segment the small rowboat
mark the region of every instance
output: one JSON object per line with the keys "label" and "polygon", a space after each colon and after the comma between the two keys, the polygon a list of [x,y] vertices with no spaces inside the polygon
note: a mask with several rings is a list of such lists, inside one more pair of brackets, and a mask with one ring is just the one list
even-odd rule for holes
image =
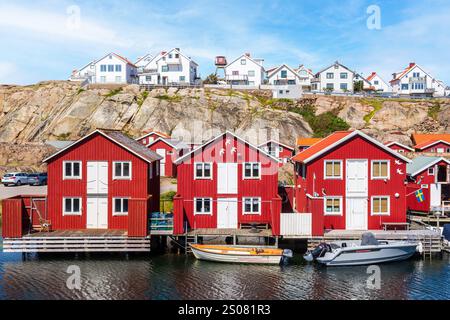
{"label": "small rowboat", "polygon": [[223,246],[217,245],[204,245],[192,244],[191,247],[194,255],[197,259],[217,262],[236,263],[265,264],[279,264],[286,259],[292,257],[292,251],[288,249],[283,250],[283,249],[270,248]]}

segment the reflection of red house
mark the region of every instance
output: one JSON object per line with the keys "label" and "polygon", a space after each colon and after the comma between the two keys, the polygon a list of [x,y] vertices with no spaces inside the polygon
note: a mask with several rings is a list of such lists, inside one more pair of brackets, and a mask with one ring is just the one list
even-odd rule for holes
{"label": "reflection of red house", "polygon": [[[416,157],[412,163],[408,164],[407,171],[409,179],[407,201],[408,210],[415,212],[420,212],[427,213],[433,210],[433,208],[440,208],[443,201],[450,201],[450,161],[441,157]],[[423,201],[418,201],[416,191],[420,190]]]}
{"label": "reflection of red house", "polygon": [[414,149],[408,146],[402,144],[398,142],[389,142],[385,143],[386,146],[400,153],[413,152],[414,152]]}
{"label": "reflection of red house", "polygon": [[145,145],[147,145],[160,138],[169,139],[170,139],[170,136],[164,133],[156,131],[151,131],[140,137],[135,140]]}
{"label": "reflection of red house", "polygon": [[286,164],[290,158],[294,155],[294,148],[292,147],[277,141],[271,140],[270,140],[258,146],[260,148],[274,157],[279,159],[281,161],[280,165]]}
{"label": "reflection of red house", "polygon": [[190,229],[208,228],[231,229],[237,229],[246,224],[266,224],[270,226],[274,235],[278,235],[281,207],[281,199],[278,195],[278,159],[245,141],[232,133],[227,132],[220,135],[176,160],[178,177],[178,193],[174,200],[174,234],[183,234],[186,221]]}
{"label": "reflection of red house", "polygon": [[174,161],[188,151],[190,151],[190,147],[186,144],[180,140],[172,139],[159,138],[146,146],[150,149],[155,152],[163,158],[160,161],[160,175],[166,177],[176,177],[176,167]]}
{"label": "reflection of red house", "polygon": [[406,165],[410,160],[360,131],[344,131],[334,133],[292,158],[296,162],[295,169],[295,208],[298,213],[312,213],[312,235],[323,235],[325,229],[365,230],[372,229],[382,229],[382,222],[406,222]]}
{"label": "reflection of red house", "polygon": [[130,201],[141,200],[145,202],[140,213],[146,222],[147,211],[159,211],[159,187],[160,179],[156,169],[159,164],[159,156],[136,141],[117,131],[107,130],[97,130],[61,150],[44,160],[48,165],[48,218],[51,222],[53,230],[94,229],[111,229],[128,230],[128,209],[131,205]]}

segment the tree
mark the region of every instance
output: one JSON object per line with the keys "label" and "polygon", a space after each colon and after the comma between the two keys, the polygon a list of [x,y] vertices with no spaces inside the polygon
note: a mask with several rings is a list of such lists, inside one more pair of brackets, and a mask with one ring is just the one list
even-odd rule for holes
{"label": "tree", "polygon": [[355,81],[354,84],[354,92],[362,92],[364,89],[364,84],[362,80],[358,80],[360,81]]}
{"label": "tree", "polygon": [[206,79],[202,82],[205,84],[217,84],[218,82],[218,78],[216,74],[211,74],[206,77]]}

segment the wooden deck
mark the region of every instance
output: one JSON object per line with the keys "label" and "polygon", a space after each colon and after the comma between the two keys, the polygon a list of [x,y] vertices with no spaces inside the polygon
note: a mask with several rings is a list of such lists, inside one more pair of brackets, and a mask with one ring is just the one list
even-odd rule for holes
{"label": "wooden deck", "polygon": [[57,230],[59,231],[34,233],[27,235],[21,238],[7,239],[3,239],[3,252],[20,252],[24,253],[31,252],[150,252],[150,237],[134,238],[128,237],[127,232],[123,230]]}

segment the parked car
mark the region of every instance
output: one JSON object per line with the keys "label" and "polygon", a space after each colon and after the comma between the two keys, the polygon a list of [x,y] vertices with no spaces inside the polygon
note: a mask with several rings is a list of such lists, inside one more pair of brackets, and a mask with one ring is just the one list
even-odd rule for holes
{"label": "parked car", "polygon": [[47,183],[47,173],[33,173],[28,175],[28,184],[31,185],[46,185]]}
{"label": "parked car", "polygon": [[3,176],[2,180],[2,184],[5,186],[13,185],[18,186],[26,184],[28,184],[28,174],[26,173],[17,172],[15,173],[7,173]]}

